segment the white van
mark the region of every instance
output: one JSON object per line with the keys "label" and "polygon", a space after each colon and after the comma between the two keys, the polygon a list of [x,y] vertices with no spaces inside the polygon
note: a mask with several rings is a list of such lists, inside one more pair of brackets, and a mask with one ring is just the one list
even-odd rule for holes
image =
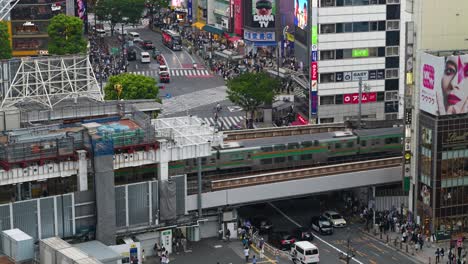
{"label": "white van", "polygon": [[151,62],[151,58],[149,53],[147,52],[141,52],[140,57],[141,55],[141,63],[149,63]]}
{"label": "white van", "polygon": [[319,263],[319,251],[317,247],[315,245],[308,241],[298,241],[300,242],[295,242],[291,247],[290,255],[290,259],[295,263],[300,264],[314,264]]}
{"label": "white van", "polygon": [[129,32],[128,34],[129,38],[133,41],[135,41],[135,39],[140,39],[140,37],[139,33],[135,32]]}

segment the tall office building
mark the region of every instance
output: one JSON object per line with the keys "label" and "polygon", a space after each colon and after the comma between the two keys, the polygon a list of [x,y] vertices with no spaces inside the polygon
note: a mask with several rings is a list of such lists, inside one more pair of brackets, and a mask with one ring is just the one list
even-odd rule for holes
{"label": "tall office building", "polygon": [[403,81],[400,70],[404,64],[402,59],[403,53],[404,34],[401,30],[404,24],[400,0],[295,0],[295,47],[296,57],[302,59],[303,65],[310,70],[310,115],[315,122],[323,123],[338,122],[358,118],[359,108],[359,80],[362,80],[362,92],[361,103],[363,120],[389,120],[396,119],[402,115],[400,108],[403,91]]}
{"label": "tall office building", "polygon": [[468,85],[468,75],[466,71],[468,64],[468,28],[462,25],[467,18],[468,1],[456,0],[448,2],[433,0],[414,0],[408,9],[413,17],[413,21],[408,23],[407,59],[407,77],[405,94],[412,99],[405,102],[406,141],[405,152],[406,161],[404,172],[410,195],[410,209],[414,212],[415,220],[421,224],[427,233],[435,233],[440,238],[468,231],[468,144],[468,117],[466,105]]}

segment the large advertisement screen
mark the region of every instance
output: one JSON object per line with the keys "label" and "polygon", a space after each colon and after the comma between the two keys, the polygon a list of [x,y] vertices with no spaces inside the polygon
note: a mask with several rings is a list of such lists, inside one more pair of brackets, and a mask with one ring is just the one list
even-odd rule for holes
{"label": "large advertisement screen", "polygon": [[273,16],[277,13],[276,12],[275,0],[253,0],[252,5],[252,13],[254,24],[254,26],[257,26],[263,28],[267,28],[274,27],[275,21],[275,17]]}
{"label": "large advertisement screen", "polygon": [[174,7],[181,7],[184,1],[185,0],[171,0],[171,6]]}
{"label": "large advertisement screen", "polygon": [[308,0],[295,0],[294,11],[294,25],[303,30],[305,30],[306,27],[308,23],[308,8],[307,3],[308,5]]}
{"label": "large advertisement screen", "polygon": [[447,115],[468,113],[468,55],[459,55],[444,57],[438,57],[425,53],[421,55],[420,82],[420,109],[434,115]]}

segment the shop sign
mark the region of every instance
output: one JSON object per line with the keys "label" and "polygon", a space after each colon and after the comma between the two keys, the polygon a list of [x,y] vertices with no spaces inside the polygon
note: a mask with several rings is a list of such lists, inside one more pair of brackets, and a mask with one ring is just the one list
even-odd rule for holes
{"label": "shop sign", "polygon": [[369,55],[369,50],[367,49],[353,49],[352,52],[352,57],[368,57]]}
{"label": "shop sign", "polygon": [[188,12],[187,16],[189,21],[192,21],[193,17],[193,13],[191,12],[193,12],[192,3],[193,0],[187,0],[187,8]]}
{"label": "shop sign", "polygon": [[364,82],[364,80],[368,80],[368,71],[355,71],[357,72],[352,72],[352,80],[355,81],[359,81],[360,77]]}
{"label": "shop sign", "polygon": [[252,32],[254,31],[245,30],[244,33],[244,38],[245,40],[254,41],[275,41],[275,32]]}
{"label": "shop sign", "polygon": [[335,79],[336,82],[343,82],[343,77],[344,79],[343,72],[338,72],[334,75],[336,76]]}
{"label": "shop sign", "polygon": [[317,45],[318,41],[318,27],[319,26],[315,25],[313,26],[312,27],[312,45]]}
{"label": "shop sign", "polygon": [[318,78],[318,67],[317,62],[312,62],[311,65],[311,79],[313,80],[317,80]]}
{"label": "shop sign", "polygon": [[314,62],[318,61],[318,52],[316,51],[312,51],[311,54],[311,58],[312,62]]}
{"label": "shop sign", "polygon": [[[359,104],[359,93],[354,93],[352,94],[345,94],[343,97],[343,103],[346,104]],[[376,102],[377,100],[377,93],[375,92],[371,92],[369,93],[363,93],[362,92],[361,103],[365,103]]]}

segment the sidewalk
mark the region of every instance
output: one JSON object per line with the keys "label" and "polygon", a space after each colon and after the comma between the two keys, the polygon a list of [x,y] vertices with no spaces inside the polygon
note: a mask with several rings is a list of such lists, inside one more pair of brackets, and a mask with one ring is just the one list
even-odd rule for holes
{"label": "sidewalk", "polygon": [[[450,246],[450,241],[444,241],[436,243],[430,242],[425,242],[423,248],[416,250],[414,244],[408,243],[403,243],[401,240],[401,234],[396,232],[388,232],[380,234],[378,230],[375,232],[371,231],[367,231],[363,228],[361,228],[361,232],[372,239],[375,240],[391,249],[399,252],[411,258],[417,262],[422,264],[435,263],[435,252],[437,248],[444,248],[445,252],[444,260],[447,261],[447,257]],[[446,263],[441,261],[440,263]]]}

